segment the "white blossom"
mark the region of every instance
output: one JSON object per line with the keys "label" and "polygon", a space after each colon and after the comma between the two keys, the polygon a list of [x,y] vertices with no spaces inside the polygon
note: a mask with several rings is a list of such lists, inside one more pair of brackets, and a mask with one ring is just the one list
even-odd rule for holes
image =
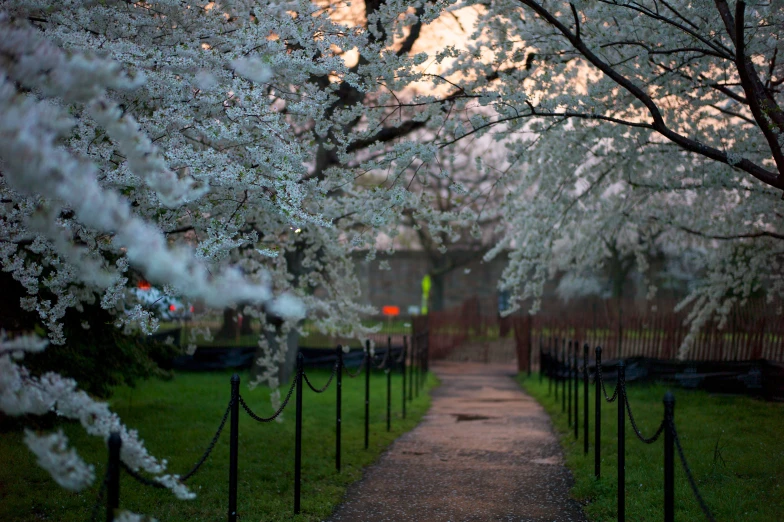
{"label": "white blossom", "polygon": [[95,477],[94,467],[85,463],[76,453],[74,449],[68,447],[68,440],[61,430],[44,436],[39,436],[29,430],[25,430],[24,442],[33,453],[37,456],[39,465],[48,472],[57,483],[64,488],[73,491],[79,491],[91,485]]}

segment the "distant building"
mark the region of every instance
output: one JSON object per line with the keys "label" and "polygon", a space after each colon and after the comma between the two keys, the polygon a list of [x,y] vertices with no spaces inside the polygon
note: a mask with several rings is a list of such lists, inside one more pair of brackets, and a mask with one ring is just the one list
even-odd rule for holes
{"label": "distant building", "polygon": [[[365,261],[363,253],[356,253],[357,274],[362,292],[361,302],[375,307],[380,310],[385,305],[397,306],[405,314],[421,305],[422,293],[421,284],[430,267],[425,252],[413,251],[398,251],[391,255],[380,255],[374,261]],[[478,297],[484,308],[501,310],[510,307],[510,293],[498,291],[498,285],[507,257],[502,255],[489,262],[476,261],[468,265],[454,270],[446,275],[444,289],[444,309],[460,305],[468,298]],[[651,264],[657,268],[657,299],[677,300],[685,296],[686,284],[682,281],[665,281],[669,272],[659,261]],[[633,270],[628,276],[623,293],[625,298],[642,303],[646,300],[647,289],[642,276]],[[564,302],[564,293],[557,288],[563,278],[558,276],[545,284],[544,299],[555,305],[555,301]],[[605,274],[596,274],[594,286],[605,287],[596,296],[605,299],[609,297],[609,277]],[[391,270],[381,270],[380,261],[387,262]]]}
{"label": "distant building", "polygon": [[[379,256],[376,260],[367,262],[361,254],[357,255],[358,276],[362,291],[362,302],[380,308],[385,305],[399,306],[402,311],[407,311],[411,307],[420,307],[422,292],[421,285],[423,277],[427,274],[429,265],[425,253],[421,251],[399,251],[390,256]],[[488,263],[478,261],[456,269],[445,276],[444,303],[445,308],[459,305],[469,297],[478,297],[484,302],[497,302],[498,296],[497,285],[505,264],[505,258],[499,257]],[[379,260],[387,261],[391,269],[383,270],[379,268]]]}

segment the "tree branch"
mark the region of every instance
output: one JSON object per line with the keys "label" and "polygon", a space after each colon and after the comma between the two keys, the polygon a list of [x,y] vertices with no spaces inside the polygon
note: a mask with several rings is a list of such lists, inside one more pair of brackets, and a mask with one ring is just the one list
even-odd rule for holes
{"label": "tree branch", "polygon": [[477,127],[470,131],[460,136],[446,142],[439,144],[439,148],[445,147],[489,127],[499,124],[525,118],[536,117],[573,118],[605,121],[631,127],[653,130],[653,125],[646,123],[629,121],[599,114],[571,112],[572,111],[554,112],[537,112],[535,107],[530,102],[526,102],[529,106],[531,112],[517,115],[492,121]]}
{"label": "tree branch", "polygon": [[[651,97],[637,85],[614,69],[595,54],[562,23],[551,13],[540,4],[532,0],[518,0],[524,5],[530,8],[539,16],[563,35],[580,54],[617,84],[629,92],[647,108],[653,121],[652,126],[657,132],[687,150],[726,164],[730,164],[727,153],[676,132],[667,126],[658,107]],[[732,166],[744,171],[766,184],[784,190],[784,179],[777,172],[771,171],[745,158],[733,162]],[[779,168],[784,172],[784,164]]]}
{"label": "tree branch", "polygon": [[764,231],[733,235],[708,234],[683,226],[676,226],[681,230],[688,233],[709,239],[722,240],[753,239],[763,237],[770,237],[775,239],[784,240],[784,234],[780,234],[775,232]]}
{"label": "tree branch", "polygon": [[[778,142],[778,134],[784,132],[784,114],[775,101],[766,91],[754,68],[750,58],[745,53],[745,27],[744,23],[745,11],[745,1],[739,0],[736,5],[734,24],[725,0],[715,0],[723,20],[735,43],[736,49],[735,62],[746,97],[753,115],[767,141],[779,171],[778,180],[781,186],[784,179],[780,173],[784,172],[784,155]],[[774,130],[770,125],[769,119],[778,128]]]}
{"label": "tree branch", "polygon": [[397,56],[402,56],[409,53],[420,36],[422,26],[421,17],[424,13],[424,4],[416,7],[415,14],[417,20],[414,25],[411,26],[409,33],[396,53]]}

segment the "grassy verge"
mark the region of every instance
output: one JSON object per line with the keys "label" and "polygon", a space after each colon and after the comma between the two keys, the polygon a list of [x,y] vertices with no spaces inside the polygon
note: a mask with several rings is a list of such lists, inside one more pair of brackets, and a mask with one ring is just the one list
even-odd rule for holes
{"label": "grassy verge", "polygon": [[[718,521],[736,520],[766,522],[780,519],[784,511],[784,447],[781,435],[784,431],[784,404],[768,403],[747,397],[714,396],[698,391],[674,389],[676,425],[685,454],[704,499]],[[580,387],[580,439],[576,441],[566,413],[562,413],[561,401],[548,394],[547,379],[540,384],[537,376],[527,378],[520,376],[520,383],[550,414],[564,449],[567,465],[576,477],[572,495],[584,504],[584,511],[591,521],[616,521],[617,475],[617,402],[602,406],[602,445],[601,480],[594,480],[594,395],[592,386],[589,394],[590,448],[587,457],[583,452],[582,427],[582,387]],[[636,438],[627,419],[626,430],[626,518],[637,522],[663,520],[663,438],[652,445],[645,445]],[[662,399],[667,389],[659,385],[631,384],[628,388],[629,400],[637,425],[646,437],[652,435],[663,417]],[[690,489],[676,452],[675,485],[675,520],[705,520]]]}
{"label": "grassy verge", "polygon": [[[392,432],[386,432],[386,376],[379,372],[372,375],[371,383],[370,450],[364,450],[364,377],[343,380],[342,472],[336,474],[334,462],[335,382],[326,393],[318,395],[305,388],[303,398],[303,430],[302,515],[293,516],[294,399],[285,411],[283,423],[256,423],[240,409],[238,511],[244,520],[291,520],[302,521],[323,520],[341,499],[347,486],[360,478],[362,468],[375,461],[386,447],[398,436],[416,425],[429,406],[429,394],[423,393],[407,406],[407,419],[401,417],[401,376],[394,375],[392,386]],[[169,459],[169,471],[183,474],[197,461],[212,437],[228,404],[230,373],[180,373],[170,382],[151,380],[139,384],[137,388],[119,388],[110,403],[127,425],[138,430],[152,454]],[[87,521],[98,491],[97,486],[80,493],[67,492],[56,485],[40,467],[22,441],[21,432],[0,433],[0,521],[56,520],[64,522]],[[226,519],[228,487],[228,424],[212,454],[202,468],[188,483],[198,496],[194,501],[179,501],[168,492],[141,487],[125,474],[121,480],[121,506],[134,512],[148,514],[162,521],[213,521]],[[97,477],[104,475],[106,450],[103,442],[87,435],[75,424],[63,424],[62,429],[87,461],[95,464]],[[241,395],[259,415],[270,416],[269,389],[258,388],[252,391],[242,384]],[[308,371],[313,386],[321,386],[330,375],[325,371]],[[435,378],[430,376],[425,389],[436,385]]]}

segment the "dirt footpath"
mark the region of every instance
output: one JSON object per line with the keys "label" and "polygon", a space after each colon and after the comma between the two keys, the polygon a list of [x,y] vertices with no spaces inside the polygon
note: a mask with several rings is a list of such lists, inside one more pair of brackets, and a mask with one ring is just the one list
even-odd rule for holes
{"label": "dirt footpath", "polygon": [[423,521],[586,521],[579,505],[567,495],[572,481],[571,475],[562,464],[562,455],[548,418],[541,407],[520,389],[512,379],[515,369],[511,366],[443,362],[430,367],[442,381],[441,386],[433,391],[432,407],[419,426],[396,441],[378,463],[367,469],[362,480],[349,488],[346,498],[329,520],[336,521]]}

